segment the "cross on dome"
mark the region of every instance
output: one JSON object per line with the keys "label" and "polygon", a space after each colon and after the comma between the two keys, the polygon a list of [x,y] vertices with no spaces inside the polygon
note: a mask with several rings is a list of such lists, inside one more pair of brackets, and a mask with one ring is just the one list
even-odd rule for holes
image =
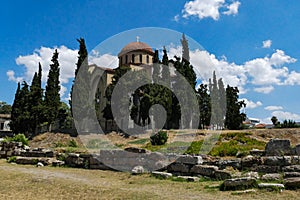
{"label": "cross on dome", "polygon": [[139,39],[141,38],[138,36],[136,36],[136,41],[139,42],[140,42]]}

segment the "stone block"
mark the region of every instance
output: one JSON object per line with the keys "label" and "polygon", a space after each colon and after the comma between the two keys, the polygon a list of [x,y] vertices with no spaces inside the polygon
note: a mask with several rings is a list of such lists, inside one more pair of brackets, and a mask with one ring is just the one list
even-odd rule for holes
{"label": "stone block", "polygon": [[233,167],[235,169],[241,169],[241,159],[239,158],[235,159],[229,160],[219,160],[218,165],[219,169],[225,169],[227,167]]}
{"label": "stone block", "polygon": [[206,176],[210,177],[214,177],[215,176],[215,172],[219,169],[218,168],[217,166],[207,165],[196,165],[191,168],[191,173],[198,175]]}
{"label": "stone block", "polygon": [[244,177],[240,178],[228,179],[224,181],[220,188],[222,190],[236,190],[243,189],[252,188],[257,186],[257,183],[255,178],[247,177]]}
{"label": "stone block", "polygon": [[290,140],[284,139],[271,139],[266,145],[265,152],[267,157],[268,156],[276,156],[291,155],[292,153],[292,149],[290,144]]}
{"label": "stone block", "polygon": [[252,167],[252,171],[256,171],[262,173],[276,173],[281,171],[281,170],[280,166],[275,166],[263,165],[259,165],[257,166],[253,168]]}
{"label": "stone block", "polygon": [[182,155],[181,155],[176,159],[176,163],[180,163],[187,164],[195,165],[202,164],[203,162],[202,157],[200,156],[183,155]]}
{"label": "stone block", "polygon": [[258,186],[258,188],[262,189],[275,190],[282,190],[286,187],[282,184],[274,183],[259,183]]}
{"label": "stone block", "polygon": [[300,172],[284,172],[283,175],[284,178],[298,177],[300,177]]}
{"label": "stone block", "polygon": [[154,171],[150,173],[152,174],[151,175],[158,178],[166,179],[172,177],[172,174],[170,173],[164,172]]}
{"label": "stone block", "polygon": [[190,172],[190,166],[185,164],[179,163],[174,163],[170,164],[167,168],[167,171],[170,172],[184,173],[185,174]]}
{"label": "stone block", "polygon": [[261,164],[261,160],[259,158],[252,156],[247,156],[243,158],[242,157],[241,163],[242,169],[250,168],[256,165],[257,165]]}
{"label": "stone block", "polygon": [[284,184],[287,190],[288,189],[299,189],[300,187],[300,177],[294,177],[292,178],[288,178],[284,179]]}
{"label": "stone block", "polygon": [[262,175],[261,180],[268,181],[278,181],[282,179],[282,175],[278,173],[272,173],[270,174],[266,174]]}
{"label": "stone block", "polygon": [[201,179],[199,177],[191,176],[179,176],[177,177],[185,180],[188,182],[197,182]]}
{"label": "stone block", "polygon": [[286,166],[282,168],[282,171],[285,172],[300,172],[300,165],[292,165],[290,166]]}
{"label": "stone block", "polygon": [[231,179],[232,177],[231,173],[227,171],[221,170],[216,170],[214,173],[215,178],[218,180],[222,180]]}

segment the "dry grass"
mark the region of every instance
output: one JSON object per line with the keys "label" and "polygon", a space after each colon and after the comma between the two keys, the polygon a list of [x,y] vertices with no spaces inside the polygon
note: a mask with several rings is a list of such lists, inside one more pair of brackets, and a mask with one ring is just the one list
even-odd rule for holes
{"label": "dry grass", "polygon": [[215,188],[210,188],[207,186],[219,184],[219,182],[180,182],[168,180],[161,180],[154,178],[147,174],[139,176],[134,176],[124,172],[118,172],[95,170],[89,170],[69,168],[57,168],[51,167],[37,168],[33,166],[27,166],[7,164],[5,160],[0,160],[0,199],[92,199],[244,199],[298,199],[300,191],[284,191],[281,193],[275,192],[259,191],[252,194],[232,195],[231,192],[222,192]]}

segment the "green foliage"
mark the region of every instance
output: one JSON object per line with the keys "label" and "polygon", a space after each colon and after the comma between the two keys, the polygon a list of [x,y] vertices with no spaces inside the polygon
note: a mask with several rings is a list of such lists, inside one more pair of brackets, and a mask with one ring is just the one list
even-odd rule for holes
{"label": "green foliage", "polygon": [[150,141],[152,145],[163,145],[167,142],[168,138],[168,135],[166,131],[164,131],[160,130],[160,131],[151,136],[150,137]]}
{"label": "green foliage", "polygon": [[77,148],[78,146],[77,142],[73,139],[68,142],[68,147],[70,147]]}
{"label": "green foliage", "polygon": [[244,119],[245,121],[245,114],[241,114],[240,111],[241,108],[246,106],[245,102],[243,101],[238,101],[239,97],[238,92],[239,94],[239,91],[237,87],[231,87],[228,85],[226,89],[226,93],[227,109],[226,114],[225,125],[228,129],[232,130],[236,130],[241,129],[241,126]]}
{"label": "green foliage", "polygon": [[46,116],[46,120],[50,126],[56,119],[57,119],[59,107],[61,105],[60,100],[60,93],[59,95],[60,89],[60,83],[59,78],[60,70],[58,60],[58,55],[57,48],[53,54],[52,61],[50,65],[50,69],[49,71],[47,83],[45,93],[45,99],[46,111],[47,115]]}
{"label": "green foliage", "polygon": [[259,141],[253,138],[247,137],[251,133],[242,132],[238,132],[236,133],[230,133],[222,135],[219,139],[219,141],[214,147],[209,154],[213,156],[222,156],[220,157],[229,156],[236,156],[238,152],[242,152],[242,154],[247,155],[249,155],[249,151],[253,149],[264,149],[265,147],[265,142]]}
{"label": "green foliage", "polygon": [[12,108],[12,106],[7,104],[6,102],[1,102],[0,100],[0,114],[11,114]]}
{"label": "green foliage", "polygon": [[196,92],[199,106],[200,112],[199,123],[199,128],[204,129],[205,127],[210,125],[211,115],[211,101],[209,93],[208,95],[208,90],[207,85],[201,84]]}
{"label": "green foliage", "polygon": [[296,128],[297,126],[295,121],[291,120],[284,120],[282,124],[280,124],[280,128]]}
{"label": "green foliage", "polygon": [[16,161],[16,156],[12,156],[8,158],[7,161],[9,163],[15,163]]}
{"label": "green foliage", "polygon": [[15,142],[20,142],[24,145],[28,145],[28,138],[25,138],[27,137],[23,134],[18,134],[13,137],[7,137],[3,140],[6,142],[12,142],[10,141]]}
{"label": "green foliage", "polygon": [[201,141],[193,141],[186,151],[185,153],[190,154],[199,154],[201,147],[203,143],[203,140],[199,140]]}
{"label": "green foliage", "polygon": [[71,111],[69,107],[66,103],[63,102],[62,101],[58,111],[58,117],[57,117],[59,124],[59,128],[62,129],[68,129],[72,128],[72,120]]}
{"label": "green foliage", "polygon": [[128,142],[130,144],[144,144],[150,140],[146,138],[142,138],[144,139],[140,139]]}

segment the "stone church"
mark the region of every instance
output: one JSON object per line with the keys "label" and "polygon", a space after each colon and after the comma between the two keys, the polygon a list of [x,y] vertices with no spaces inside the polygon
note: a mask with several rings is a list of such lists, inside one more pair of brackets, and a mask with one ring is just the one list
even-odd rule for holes
{"label": "stone church", "polygon": [[[139,41],[138,36],[136,42],[132,42],[128,44],[124,47],[122,49],[118,54],[119,66],[126,66],[130,67],[133,71],[141,70],[145,70],[150,76],[152,72],[152,68],[154,52],[152,48],[147,44]],[[96,100],[99,106],[97,116],[100,124],[102,128],[106,131],[116,130],[116,123],[112,120],[106,120],[103,115],[103,110],[106,106],[107,100],[105,96],[105,91],[108,85],[112,83],[112,78],[115,72],[113,69],[107,68],[99,67],[95,65],[91,65],[90,67],[96,67],[104,71],[99,81],[97,91],[96,90],[97,95]]]}

